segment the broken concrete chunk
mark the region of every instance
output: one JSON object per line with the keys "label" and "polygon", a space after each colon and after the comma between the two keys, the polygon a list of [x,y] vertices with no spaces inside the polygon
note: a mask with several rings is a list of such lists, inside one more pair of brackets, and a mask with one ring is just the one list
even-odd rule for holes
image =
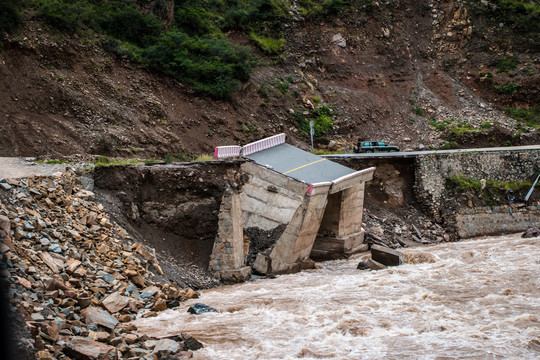
{"label": "broken concrete chunk", "polygon": [[370,269],[375,270],[380,270],[388,268],[384,265],[372,259],[368,259],[366,262],[366,264]]}
{"label": "broken concrete chunk", "polygon": [[402,264],[402,255],[399,251],[378,245],[373,245],[371,248],[372,259],[384,265],[389,266],[396,266]]}

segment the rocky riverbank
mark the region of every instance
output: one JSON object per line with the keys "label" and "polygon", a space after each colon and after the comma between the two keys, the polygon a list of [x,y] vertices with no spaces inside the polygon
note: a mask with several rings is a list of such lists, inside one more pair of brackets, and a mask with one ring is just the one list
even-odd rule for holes
{"label": "rocky riverbank", "polygon": [[22,179],[8,179],[0,182],[0,250],[2,258],[1,276],[9,286],[9,307],[14,331],[16,358],[63,359],[115,359],[119,358],[148,359],[164,358],[171,359],[191,358],[192,352],[203,346],[187,334],[164,339],[154,339],[137,335],[135,326],[129,323],[137,317],[151,317],[164,310],[177,306],[182,301],[199,296],[193,289],[181,287],[165,277],[154,250],[134,241],[126,231],[111,220],[101,204],[96,203],[92,192],[82,189],[79,177],[69,170],[51,177],[37,177]]}

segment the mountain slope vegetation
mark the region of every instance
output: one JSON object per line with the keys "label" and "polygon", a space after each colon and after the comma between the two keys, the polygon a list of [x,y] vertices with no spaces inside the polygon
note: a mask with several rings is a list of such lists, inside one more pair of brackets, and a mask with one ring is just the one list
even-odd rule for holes
{"label": "mountain slope vegetation", "polygon": [[0,113],[6,129],[0,137],[0,155],[81,156],[165,157],[181,159],[183,155],[211,152],[214,145],[243,143],[284,131],[295,145],[306,146],[308,139],[307,125],[311,119],[317,124],[316,145],[323,151],[349,150],[358,139],[386,140],[405,149],[524,144],[537,142],[540,119],[539,59],[540,41],[540,7],[536,1],[508,0],[493,1],[319,0],[216,0],[172,1],[28,0],[2,2],[0,29],[3,34],[0,70],[2,77],[0,91],[4,94]]}

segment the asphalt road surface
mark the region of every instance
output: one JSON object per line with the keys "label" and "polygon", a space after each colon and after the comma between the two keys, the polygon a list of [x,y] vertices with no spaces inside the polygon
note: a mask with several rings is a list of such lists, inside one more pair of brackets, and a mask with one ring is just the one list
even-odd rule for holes
{"label": "asphalt road surface", "polygon": [[454,153],[477,152],[507,151],[532,150],[540,150],[540,145],[528,145],[526,146],[500,147],[488,148],[461,149],[449,150],[431,150],[408,152],[387,152],[365,153],[361,153],[341,154],[337,154],[323,155],[324,158],[361,157],[371,158],[378,157],[414,157],[419,155],[434,154],[450,154]]}

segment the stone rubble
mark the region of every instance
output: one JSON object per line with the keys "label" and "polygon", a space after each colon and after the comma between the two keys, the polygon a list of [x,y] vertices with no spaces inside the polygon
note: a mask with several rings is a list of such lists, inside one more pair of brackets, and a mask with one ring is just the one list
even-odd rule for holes
{"label": "stone rubble", "polygon": [[102,205],[93,202],[94,194],[81,188],[80,178],[69,170],[54,177],[40,177],[0,180],[0,252],[5,268],[0,269],[10,286],[9,296],[13,310],[23,318],[33,337],[29,342],[38,359],[187,359],[193,356],[192,352],[202,347],[198,341],[186,335],[165,339],[151,339],[137,334],[135,326],[129,323],[136,318],[156,316],[158,312],[177,306],[180,301],[199,296],[193,289],[179,289],[174,284],[154,281],[155,274],[163,275],[154,251],[133,240],[125,230],[113,222],[105,212]]}

